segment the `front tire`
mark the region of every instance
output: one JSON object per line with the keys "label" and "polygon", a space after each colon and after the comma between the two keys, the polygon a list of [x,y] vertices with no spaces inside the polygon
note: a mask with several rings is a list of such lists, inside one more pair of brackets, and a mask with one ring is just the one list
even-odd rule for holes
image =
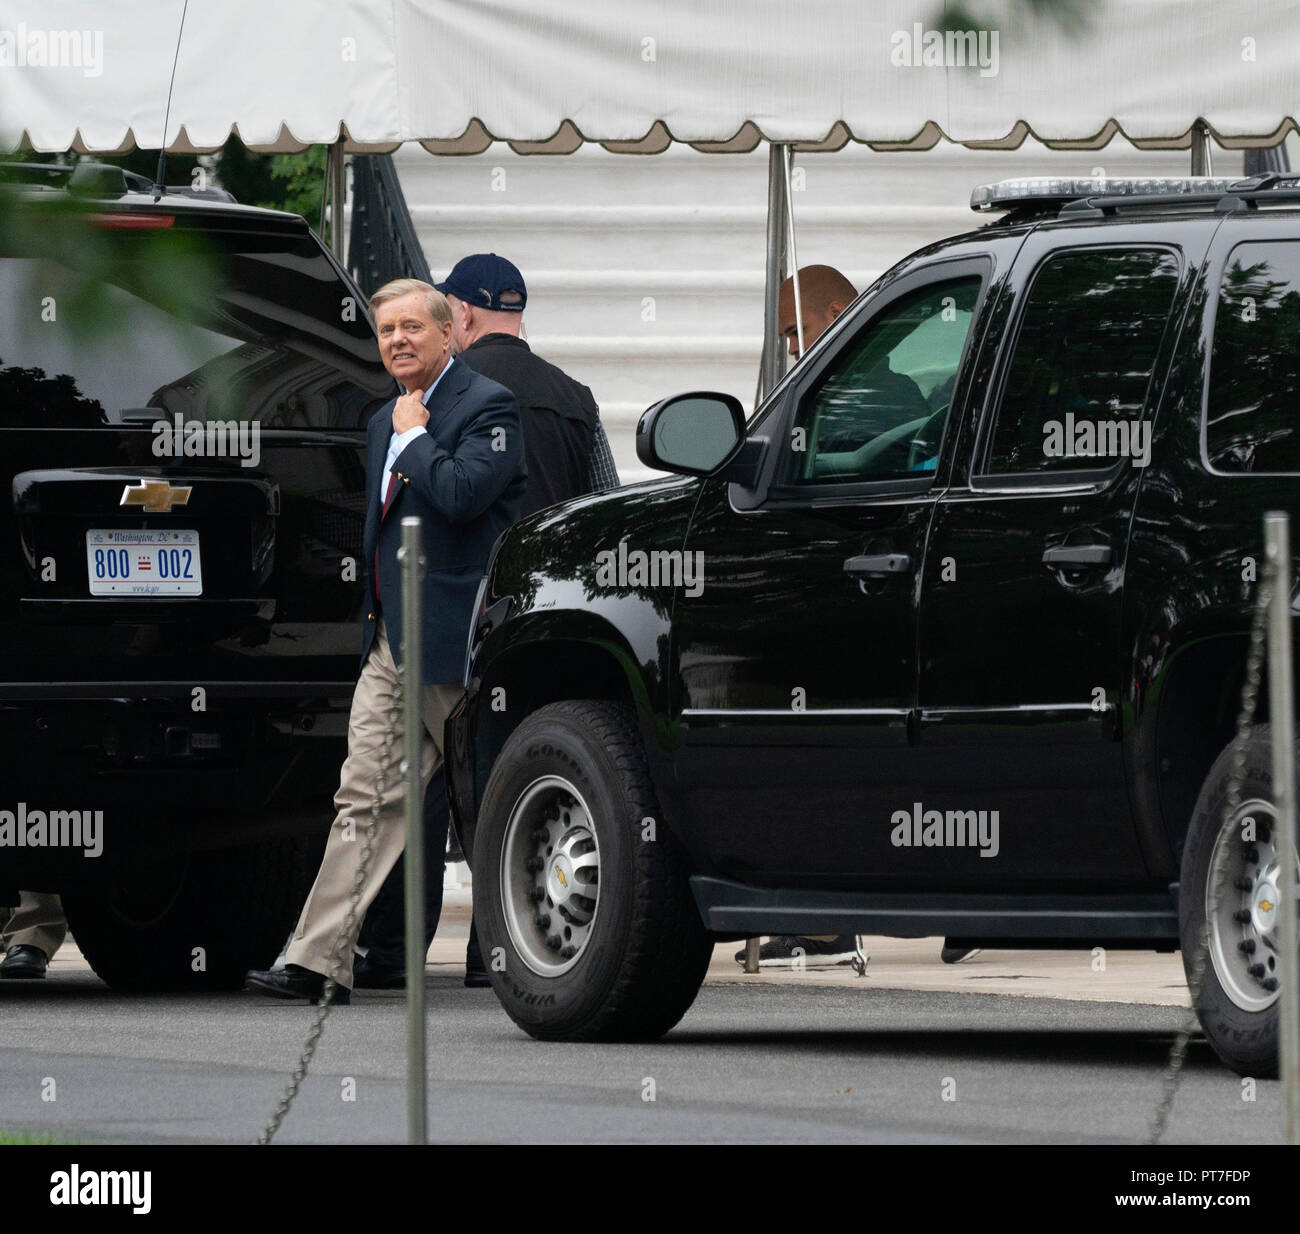
{"label": "front tire", "polygon": [[567,701],[546,706],[527,718],[507,741],[493,767],[485,790],[474,845],[475,915],[484,957],[497,995],[511,1018],[533,1037],[550,1040],[650,1040],[668,1031],[687,1012],[702,982],[713,947],[689,891],[684,853],[662,822],[631,709],[608,701]]}
{"label": "front tire", "polygon": [[1224,811],[1232,758],[1232,744],[1219,755],[1202,787],[1187,836],[1182,861],[1179,913],[1181,945],[1189,986],[1204,932],[1207,950],[1196,1009],[1203,1031],[1220,1058],[1243,1077],[1274,1078],[1278,1075],[1278,994],[1284,975],[1276,947],[1279,868],[1277,858],[1268,726],[1260,726],[1249,736],[1238,807],[1226,821]]}

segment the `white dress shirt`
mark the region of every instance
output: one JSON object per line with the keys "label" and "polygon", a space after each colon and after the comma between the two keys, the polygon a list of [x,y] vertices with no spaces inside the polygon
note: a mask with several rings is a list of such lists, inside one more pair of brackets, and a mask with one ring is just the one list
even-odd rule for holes
{"label": "white dress shirt", "polygon": [[[418,435],[426,432],[426,426],[419,425],[400,433],[394,432],[391,438],[381,479],[381,486],[379,494],[382,512],[384,501],[387,495],[394,464],[402,452]],[[422,402],[427,407],[429,398],[455,361],[449,357],[447,362],[433,381],[423,397]]]}

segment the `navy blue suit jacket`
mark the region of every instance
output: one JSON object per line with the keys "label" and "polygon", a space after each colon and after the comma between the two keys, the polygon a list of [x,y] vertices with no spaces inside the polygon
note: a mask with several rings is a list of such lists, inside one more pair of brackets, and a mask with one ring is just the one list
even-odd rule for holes
{"label": "navy blue suit jacket", "polygon": [[422,591],[423,681],[426,685],[461,683],[473,604],[489,553],[498,536],[518,518],[525,498],[526,478],[523,438],[517,401],[510,391],[453,358],[428,400],[428,430],[410,442],[393,463],[398,483],[386,516],[381,516],[380,484],[393,431],[392,418],[396,397],[373,415],[367,429],[367,514],[364,538],[368,617],[365,625],[362,664],[377,633],[375,569],[378,560],[378,590],[389,641],[399,664],[402,658],[401,567],[396,554],[401,542],[401,518],[415,515],[422,519],[423,552],[426,562]]}

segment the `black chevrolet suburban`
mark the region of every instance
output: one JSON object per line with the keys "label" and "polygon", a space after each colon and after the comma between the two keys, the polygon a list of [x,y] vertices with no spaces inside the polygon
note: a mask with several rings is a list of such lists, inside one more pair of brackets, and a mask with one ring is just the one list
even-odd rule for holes
{"label": "black chevrolet suburban", "polygon": [[973,207],[1002,213],[986,226],[915,252],[866,290],[745,421],[734,397],[692,392],[653,405],[637,427],[641,460],[677,476],[549,508],[514,527],[495,548],[468,648],[466,697],[447,728],[454,816],[472,861],[478,929],[500,1001],[525,1031],[542,1038],[635,1039],[664,1034],[690,1007],[716,941],[765,933],[939,935],[964,946],[1182,950],[1187,963],[1206,923],[1210,948],[1197,1008],[1207,1037],[1229,1066],[1260,1076],[1275,1070],[1280,969],[1274,931],[1279,873],[1272,835],[1266,696],[1255,714],[1238,808],[1225,820],[1223,805],[1263,548],[1261,515],[1300,506],[1300,179],[1272,173],[1246,180],[1008,182],[975,190]]}
{"label": "black chevrolet suburban", "polygon": [[16,905],[20,890],[60,893],[74,937],[97,973],[119,989],[239,987],[247,968],[270,963],[301,905],[329,825],[356,670],[363,599],[364,431],[368,417],[396,391],[381,362],[362,293],[299,216],[238,205],[220,190],[167,190],[160,198],[129,172],[84,162],[76,167],[12,165],[0,171],[0,807],[0,904]]}

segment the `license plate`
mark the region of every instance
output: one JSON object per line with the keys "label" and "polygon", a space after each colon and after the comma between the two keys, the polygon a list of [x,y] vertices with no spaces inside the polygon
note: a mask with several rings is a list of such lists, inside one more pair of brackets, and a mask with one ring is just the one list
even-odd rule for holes
{"label": "license plate", "polygon": [[198,532],[194,530],[155,529],[143,530],[92,530],[87,531],[88,572],[91,595],[149,596],[202,595],[202,586]]}

